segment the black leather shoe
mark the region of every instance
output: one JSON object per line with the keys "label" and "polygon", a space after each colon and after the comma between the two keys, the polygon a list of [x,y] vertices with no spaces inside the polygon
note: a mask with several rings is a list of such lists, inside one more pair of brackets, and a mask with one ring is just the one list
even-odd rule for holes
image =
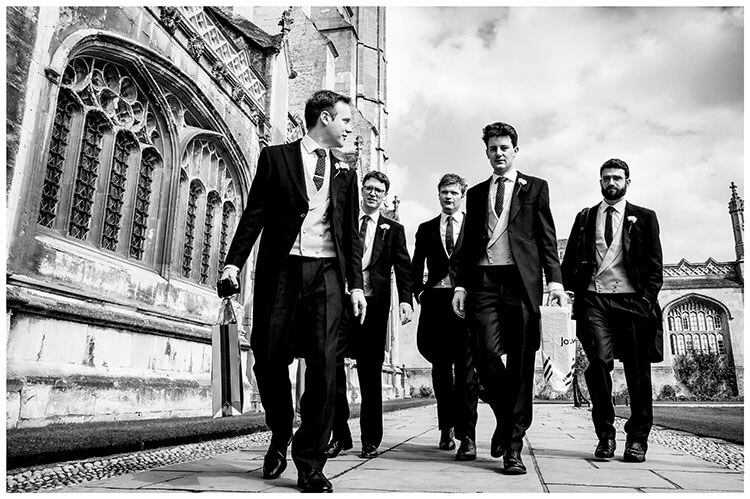
{"label": "black leather shoe", "polygon": [[298,478],[297,485],[303,492],[318,493],[331,493],[333,489],[331,482],[328,480],[320,469],[315,468],[309,471],[299,473]]}
{"label": "black leather shoe", "polygon": [[456,461],[471,461],[476,459],[476,447],[475,443],[471,438],[467,437],[462,440],[456,455]]}
{"label": "black leather shoe", "polygon": [[631,462],[640,463],[645,461],[645,457],[647,449],[647,445],[644,441],[644,443],[633,441],[627,441],[625,450],[623,456],[623,460],[626,462]]}
{"label": "black leather shoe", "polygon": [[264,479],[277,479],[287,467],[286,455],[277,449],[270,448],[264,458],[262,475]]}
{"label": "black leather shoe", "polygon": [[351,441],[346,442],[337,440],[332,440],[327,447],[325,453],[328,458],[334,458],[338,456],[342,450],[347,450],[352,449],[353,445]]}
{"label": "black leather shoe", "polygon": [[366,443],[362,443],[362,450],[360,454],[360,458],[373,458],[378,456],[379,452],[376,446],[372,444]]}
{"label": "black leather shoe", "polygon": [[616,448],[616,442],[614,438],[601,438],[596,448],[594,454],[596,458],[604,459],[608,459],[614,457],[614,452]]}
{"label": "black leather shoe", "polygon": [[451,450],[455,449],[455,446],[453,428],[448,430],[441,430],[441,435],[439,443],[439,449],[444,450]]}
{"label": "black leather shoe", "polygon": [[504,455],[504,450],[501,442],[501,438],[499,429],[496,429],[491,439],[490,450],[490,455],[494,458],[499,458]]}
{"label": "black leather shoe", "polygon": [[504,455],[504,474],[517,475],[526,474],[526,468],[522,461],[520,451],[512,450],[508,450]]}

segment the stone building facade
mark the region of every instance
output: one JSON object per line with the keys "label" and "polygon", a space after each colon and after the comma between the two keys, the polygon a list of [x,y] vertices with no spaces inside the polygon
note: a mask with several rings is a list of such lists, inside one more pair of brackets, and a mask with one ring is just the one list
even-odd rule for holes
{"label": "stone building facade", "polygon": [[[6,427],[12,428],[57,422],[204,415],[211,414],[211,330],[220,304],[214,285],[251,183],[260,149],[266,145],[293,141],[304,134],[303,104],[312,91],[321,88],[350,88],[359,112],[360,145],[351,144],[340,155],[356,164],[383,166],[383,141],[375,149],[362,146],[384,135],[384,117],[372,112],[371,94],[362,90],[353,57],[342,61],[338,52],[358,51],[357,29],[327,26],[339,46],[313,22],[314,12],[297,9],[278,10],[268,31],[252,22],[252,13],[212,7],[80,7],[11,7],[7,9],[8,138],[6,235],[7,271]],[[243,272],[243,291],[237,302],[238,317],[249,333],[254,261],[252,255]],[[323,51],[314,62],[321,80],[305,79],[304,73],[310,54],[299,52],[305,37]],[[343,13],[358,21],[369,8],[317,8],[328,17]],[[245,383],[245,411],[261,409],[251,380]],[[248,341],[242,337],[243,370],[247,370]]]}

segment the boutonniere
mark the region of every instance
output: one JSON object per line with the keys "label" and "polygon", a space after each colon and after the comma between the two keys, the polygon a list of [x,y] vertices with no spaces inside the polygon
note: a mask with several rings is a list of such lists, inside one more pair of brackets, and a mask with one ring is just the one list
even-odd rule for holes
{"label": "boutonniere", "polygon": [[628,216],[626,219],[628,223],[628,232],[636,222],[638,217],[630,215],[632,216]]}
{"label": "boutonniere", "polygon": [[518,177],[517,180],[518,187],[516,191],[516,194],[518,194],[523,187],[526,186],[527,182],[524,178]]}
{"label": "boutonniere", "polygon": [[350,168],[350,167],[347,163],[339,162],[335,162],[334,166],[336,170],[336,175],[337,175],[342,172],[347,172]]}

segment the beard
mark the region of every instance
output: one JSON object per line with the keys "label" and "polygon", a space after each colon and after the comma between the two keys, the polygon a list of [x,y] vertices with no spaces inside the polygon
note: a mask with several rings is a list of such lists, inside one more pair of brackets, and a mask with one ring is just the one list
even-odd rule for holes
{"label": "beard", "polygon": [[622,198],[626,194],[627,190],[627,186],[625,184],[622,188],[618,188],[614,186],[609,186],[601,189],[602,194],[606,200],[614,200]]}

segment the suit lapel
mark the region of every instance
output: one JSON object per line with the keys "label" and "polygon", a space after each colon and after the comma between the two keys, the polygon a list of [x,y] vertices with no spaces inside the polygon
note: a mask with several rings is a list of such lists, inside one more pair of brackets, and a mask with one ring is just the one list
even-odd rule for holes
{"label": "suit lapel", "polygon": [[333,155],[331,150],[329,153],[329,181],[330,191],[329,195],[330,199],[330,206],[332,210],[335,210],[337,198],[335,194],[340,184],[347,175],[336,175],[336,170],[334,166],[337,162],[336,158]]}
{"label": "suit lapel", "polygon": [[630,237],[630,227],[628,224],[628,216],[633,216],[633,211],[630,204],[626,202],[623,217],[622,224],[622,228],[623,232],[622,236],[623,252],[626,259],[628,254],[630,247],[631,240]]}
{"label": "suit lapel", "polygon": [[303,199],[309,201],[306,188],[305,176],[301,148],[301,140],[296,141],[287,145],[282,149],[286,165],[289,171],[289,177]]}
{"label": "suit lapel", "polygon": [[372,267],[376,261],[384,245],[384,240],[387,235],[387,231],[382,228],[383,225],[390,227],[390,226],[387,222],[379,223],[382,217],[378,217],[375,221],[377,225],[376,226],[375,234],[373,242],[373,248],[370,261],[370,265],[367,267]]}
{"label": "suit lapel", "polygon": [[[522,199],[525,198],[527,191],[528,181],[524,175],[517,171],[517,176],[513,191],[511,194],[510,212],[508,221],[508,225],[510,225],[511,221],[515,218],[519,211],[522,203]],[[524,183],[519,181],[523,179]]]}
{"label": "suit lapel", "polygon": [[483,232],[487,230],[488,214],[487,206],[490,187],[491,177],[476,186],[477,192],[477,196],[473,203],[474,211],[479,214],[480,226]]}

